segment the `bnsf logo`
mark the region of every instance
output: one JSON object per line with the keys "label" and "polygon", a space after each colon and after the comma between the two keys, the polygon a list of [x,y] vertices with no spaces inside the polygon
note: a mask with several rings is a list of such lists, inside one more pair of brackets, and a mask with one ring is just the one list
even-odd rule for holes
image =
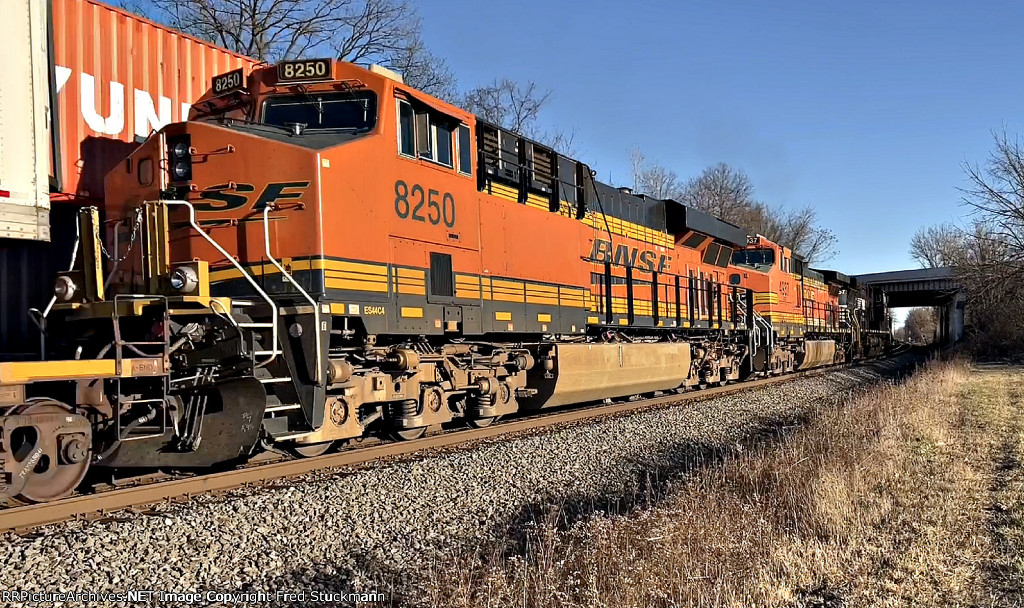
{"label": "bnsf logo", "polygon": [[640,250],[636,247],[631,248],[624,244],[613,246],[610,241],[595,238],[589,259],[599,262],[610,262],[616,265],[633,267],[641,270],[663,272],[669,268],[670,257],[666,255],[658,253],[652,250]]}
{"label": "bnsf logo", "polygon": [[[230,184],[212,186],[201,192],[201,197],[193,203],[196,211],[209,212],[216,212],[233,210],[249,207],[252,195],[255,191],[253,184],[237,183],[232,188]],[[251,209],[255,211],[261,211],[267,206],[278,201],[287,200],[292,200],[296,202],[302,197],[306,188],[310,185],[310,181],[296,181],[292,182],[284,182],[268,183],[251,204]]]}

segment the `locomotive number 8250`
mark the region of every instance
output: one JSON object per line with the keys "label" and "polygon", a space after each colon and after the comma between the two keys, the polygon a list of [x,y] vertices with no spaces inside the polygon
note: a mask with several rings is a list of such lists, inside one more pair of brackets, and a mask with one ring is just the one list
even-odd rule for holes
{"label": "locomotive number 8250", "polygon": [[409,219],[434,225],[444,224],[447,228],[454,228],[456,221],[456,206],[454,198],[450,193],[443,193],[433,189],[425,190],[420,184],[413,184],[411,187],[402,180],[396,180],[394,188],[395,199],[394,205],[397,216],[403,219]]}

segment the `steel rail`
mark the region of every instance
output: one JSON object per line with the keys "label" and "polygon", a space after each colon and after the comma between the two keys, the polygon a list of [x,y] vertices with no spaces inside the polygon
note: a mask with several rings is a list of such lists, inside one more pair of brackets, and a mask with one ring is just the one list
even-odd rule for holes
{"label": "steel rail", "polygon": [[25,532],[44,525],[104,515],[114,511],[129,509],[208,492],[226,491],[247,485],[292,477],[320,470],[369,464],[381,460],[449,447],[468,446],[480,441],[535,430],[550,430],[563,425],[655,409],[662,409],[691,401],[699,401],[858,366],[869,362],[863,361],[813,369],[701,390],[666,395],[640,400],[590,406],[568,406],[545,413],[517,417],[479,429],[461,428],[431,435],[412,441],[398,441],[345,449],[340,452],[311,458],[280,461],[233,470],[103,491],[95,494],[84,494],[47,503],[12,507],[0,510],[0,531]]}

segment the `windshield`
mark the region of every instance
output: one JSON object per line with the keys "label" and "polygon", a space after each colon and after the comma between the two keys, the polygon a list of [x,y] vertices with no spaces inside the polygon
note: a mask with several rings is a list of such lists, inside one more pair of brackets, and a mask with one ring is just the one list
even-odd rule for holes
{"label": "windshield", "polygon": [[264,104],[263,113],[263,123],[285,127],[297,124],[305,125],[305,129],[346,130],[363,131],[372,129],[376,121],[376,97],[373,92],[358,92],[319,93],[269,98]]}
{"label": "windshield", "polygon": [[771,266],[775,260],[774,250],[770,249],[742,249],[734,251],[732,258],[732,263],[736,265],[759,266],[764,265]]}

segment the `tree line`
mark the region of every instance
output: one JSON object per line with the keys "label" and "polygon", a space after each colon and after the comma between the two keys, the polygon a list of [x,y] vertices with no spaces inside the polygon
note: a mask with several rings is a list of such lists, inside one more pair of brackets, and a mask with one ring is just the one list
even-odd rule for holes
{"label": "tree line", "polygon": [[252,58],[270,63],[303,57],[328,56],[354,63],[380,65],[400,73],[407,84],[426,93],[461,106],[487,121],[548,144],[571,155],[575,132],[563,130],[541,130],[538,117],[553,93],[532,81],[521,82],[502,77],[464,89],[446,60],[430,51],[422,38],[422,21],[415,6],[407,0],[120,0],[122,6],[169,26]]}
{"label": "tree line", "polygon": [[[487,121],[543,143],[568,156],[577,156],[575,130],[541,128],[540,114],[553,93],[532,81],[521,82],[505,77],[463,89],[447,61],[431,52],[422,39],[422,21],[415,7],[407,0],[121,0],[122,6],[197,37],[267,63],[303,57],[328,56],[355,63],[375,63],[399,72],[410,86],[456,104]],[[699,176],[683,183],[673,171],[647,160],[639,151],[632,152],[634,191],[661,199],[672,198],[789,247],[811,263],[825,261],[835,254],[836,235],[820,225],[813,207],[790,210],[756,200],[751,180],[743,171],[722,163],[709,167]]]}
{"label": "tree line", "polygon": [[927,344],[935,341],[938,329],[938,317],[935,308],[921,307],[910,310],[902,327],[898,328],[895,333],[896,339],[917,344]]}
{"label": "tree line", "polygon": [[780,205],[772,205],[756,199],[753,183],[746,173],[725,163],[718,163],[703,170],[701,174],[689,180],[681,180],[675,172],[655,162],[648,161],[640,150],[633,150],[631,155],[634,190],[661,199],[673,199],[765,237],[798,253],[809,263],[823,262],[834,256],[837,239],[832,231],[820,225],[814,208],[810,206],[796,209],[787,209]]}
{"label": "tree line", "polygon": [[1019,353],[1024,340],[1024,148],[1019,137],[1002,132],[993,134],[994,146],[984,163],[964,163],[963,168],[968,184],[960,189],[962,202],[969,214],[961,224],[946,223],[922,228],[910,240],[910,255],[923,267],[953,267],[967,297],[968,324],[975,347],[991,353]]}

